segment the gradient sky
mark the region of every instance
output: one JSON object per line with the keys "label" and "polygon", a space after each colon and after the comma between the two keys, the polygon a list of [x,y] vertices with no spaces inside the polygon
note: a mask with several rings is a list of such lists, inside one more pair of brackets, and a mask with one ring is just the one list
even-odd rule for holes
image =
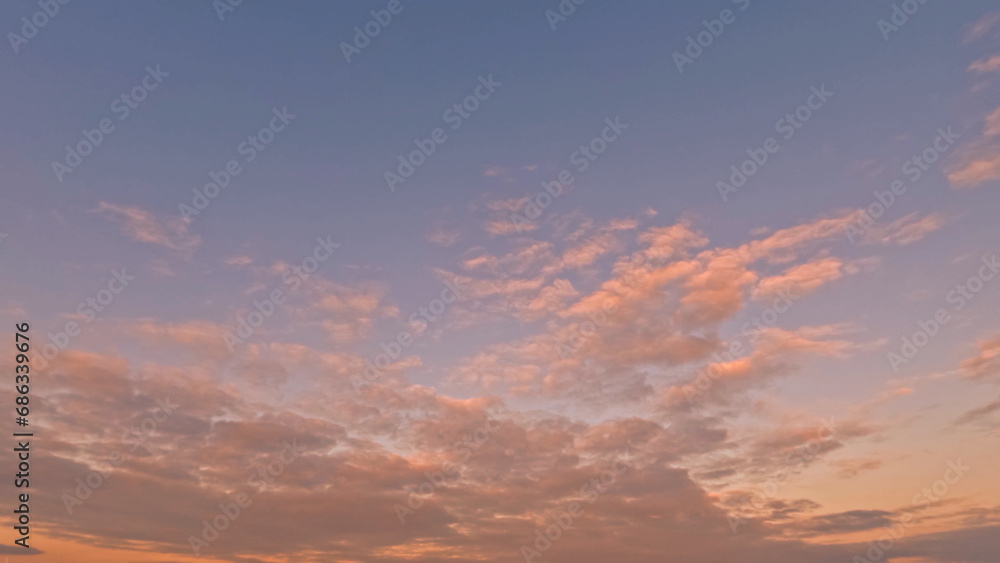
{"label": "gradient sky", "polygon": [[[220,16],[211,1],[67,3],[25,43],[11,39],[41,7],[19,0],[0,5],[3,32],[0,150],[0,317],[13,340],[14,323],[29,322],[33,348],[32,550],[4,542],[10,561],[455,562],[799,562],[988,563],[1000,555],[1000,396],[1000,280],[987,265],[1000,249],[1000,12],[995,1],[905,3],[906,22],[889,1],[585,2],[552,27],[560,2],[400,2],[401,11],[347,62],[341,46],[390,2],[245,2]],[[438,127],[448,138],[392,191],[384,177]],[[52,167],[106,118],[115,129],[61,179]],[[719,186],[771,137],[779,146],[737,192],[721,197]],[[735,18],[681,71],[674,56],[725,10]],[[181,209],[232,160],[241,170],[197,216]],[[241,492],[252,502],[209,542],[204,526]],[[244,144],[283,111],[294,116],[250,162]],[[582,171],[579,152],[616,120],[628,126]],[[821,90],[833,93],[786,139],[779,123]],[[538,216],[525,215],[538,193],[567,169],[574,179]],[[905,363],[894,357],[941,310],[948,318]],[[456,129],[453,108],[490,80],[499,84]],[[535,541],[575,501],[584,509],[546,549]],[[125,116],[120,98],[142,84],[150,68],[162,71],[155,88]],[[277,289],[285,297],[249,336],[238,327]],[[134,279],[99,311],[91,304],[122,269]],[[295,273],[316,251],[318,238],[339,245],[306,277]],[[586,487],[614,467],[628,467],[591,498]],[[877,203],[898,179],[904,189],[882,213]],[[406,343],[388,365],[377,358],[402,334]],[[913,157],[942,149],[915,180]],[[268,465],[281,471],[266,483],[247,479]],[[303,449],[288,463],[279,461],[292,441]],[[442,314],[423,315],[444,292]],[[379,376],[364,380],[368,363],[380,363]],[[6,479],[5,504],[19,492]],[[450,473],[429,486],[426,474]],[[793,304],[771,307],[786,292]]]}

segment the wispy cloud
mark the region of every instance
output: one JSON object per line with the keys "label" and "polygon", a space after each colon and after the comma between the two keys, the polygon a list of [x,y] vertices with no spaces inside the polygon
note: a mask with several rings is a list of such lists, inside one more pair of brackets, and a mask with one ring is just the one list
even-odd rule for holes
{"label": "wispy cloud", "polygon": [[976,21],[966,27],[963,37],[963,43],[970,43],[986,36],[1000,23],[1000,11],[995,11],[985,14]]}
{"label": "wispy cloud", "polygon": [[101,202],[95,210],[104,216],[118,223],[123,233],[133,240],[166,248],[185,254],[192,254],[201,244],[201,236],[190,232],[190,220],[176,216],[158,217],[152,213],[138,207],[118,205],[105,202]]}

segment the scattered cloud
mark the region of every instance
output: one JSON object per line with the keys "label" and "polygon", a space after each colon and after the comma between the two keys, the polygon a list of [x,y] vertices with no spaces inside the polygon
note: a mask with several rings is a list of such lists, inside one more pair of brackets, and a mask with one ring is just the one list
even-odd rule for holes
{"label": "scattered cloud", "polygon": [[163,247],[189,255],[201,245],[201,236],[189,232],[190,219],[172,216],[160,219],[150,212],[137,207],[116,205],[105,202],[101,202],[96,209],[96,211],[120,224],[122,232],[132,239],[136,241]]}
{"label": "scattered cloud", "polygon": [[973,23],[968,25],[965,30],[963,36],[963,43],[970,43],[986,36],[1000,23],[1000,11],[993,11],[985,14]]}
{"label": "scattered cloud", "polygon": [[245,267],[250,265],[253,263],[253,259],[251,257],[244,255],[238,255],[226,259],[224,262],[227,265],[237,267]]}
{"label": "scattered cloud", "polygon": [[966,360],[961,363],[961,368],[962,372],[966,377],[974,379],[983,379],[1000,380],[1000,337],[996,337],[982,340],[978,342],[979,353],[975,356]]}
{"label": "scattered cloud", "polygon": [[[947,176],[953,187],[958,188],[968,188],[975,187],[986,182],[1000,179],[1000,107],[986,116],[982,135],[960,147],[953,156],[947,170]],[[1000,55],[995,58],[1000,64]]]}
{"label": "scattered cloud", "polygon": [[887,224],[875,224],[865,233],[865,242],[870,244],[893,245],[905,246],[920,241],[929,234],[938,230],[943,227],[946,221],[943,215],[939,213],[931,213],[920,217],[919,213],[915,212]]}
{"label": "scattered cloud", "polygon": [[975,61],[970,66],[968,70],[980,74],[990,73],[1000,71],[1000,55],[995,55]]}

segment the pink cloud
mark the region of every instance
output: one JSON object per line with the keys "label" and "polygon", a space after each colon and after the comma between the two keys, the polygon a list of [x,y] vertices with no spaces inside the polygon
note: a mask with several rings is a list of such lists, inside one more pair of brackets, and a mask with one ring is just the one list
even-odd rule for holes
{"label": "pink cloud", "polygon": [[1000,21],[1000,11],[993,11],[985,14],[973,23],[966,27],[963,37],[963,43],[969,43],[985,37]]}
{"label": "pink cloud", "polygon": [[185,253],[191,253],[201,245],[201,236],[189,232],[190,220],[178,217],[158,218],[148,211],[133,206],[122,206],[101,202],[95,210],[120,224],[122,232],[134,240],[163,247]]}

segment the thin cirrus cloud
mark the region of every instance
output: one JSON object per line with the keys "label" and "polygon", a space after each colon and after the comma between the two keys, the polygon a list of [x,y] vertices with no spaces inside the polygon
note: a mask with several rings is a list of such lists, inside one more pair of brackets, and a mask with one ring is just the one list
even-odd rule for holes
{"label": "thin cirrus cloud", "polygon": [[135,241],[162,247],[185,254],[189,254],[195,251],[201,244],[201,236],[190,232],[190,219],[175,216],[167,217],[157,217],[152,213],[138,207],[113,204],[101,201],[95,211],[119,224],[122,233]]}
{"label": "thin cirrus cloud", "polygon": [[988,12],[971,24],[967,26],[965,33],[963,35],[963,43],[969,43],[984,38],[1000,24],[1000,11]]}
{"label": "thin cirrus cloud", "polygon": [[[977,187],[988,182],[1000,179],[1000,107],[985,116],[981,134],[958,148],[947,169],[947,176],[953,187],[960,188],[968,188]],[[995,60],[1000,63],[1000,56],[996,56]]]}
{"label": "thin cirrus cloud", "polygon": [[969,70],[979,74],[993,73],[994,72],[1000,71],[1000,55],[993,55],[986,58],[975,61],[970,65]]}
{"label": "thin cirrus cloud", "polygon": [[961,367],[963,374],[967,377],[974,379],[1000,379],[1000,337],[996,337],[980,340],[977,344],[979,351],[977,355],[962,362]]}
{"label": "thin cirrus cloud", "polygon": [[868,229],[865,235],[865,242],[884,245],[899,245],[904,246],[920,241],[928,235],[942,228],[947,222],[945,216],[940,213],[930,213],[922,217],[915,212],[886,224],[878,224]]}

